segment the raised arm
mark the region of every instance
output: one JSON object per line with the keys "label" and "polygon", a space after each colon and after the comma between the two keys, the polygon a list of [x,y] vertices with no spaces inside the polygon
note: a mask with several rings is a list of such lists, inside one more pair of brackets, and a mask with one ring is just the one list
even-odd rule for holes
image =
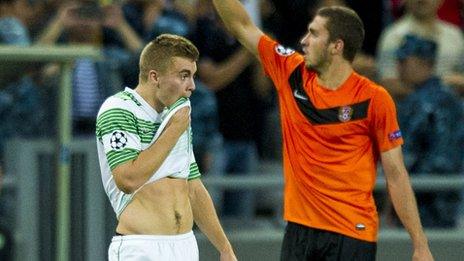
{"label": "raised arm", "polygon": [[414,250],[413,260],[433,260],[428,244],[428,242],[421,225],[414,193],[411,186],[408,174],[403,162],[401,146],[398,146],[381,154],[381,159],[387,183],[388,191],[395,210],[402,223],[410,235],[413,244]]}
{"label": "raised arm", "polygon": [[252,53],[257,56],[258,54],[258,44],[259,40],[263,33],[252,21],[250,17],[246,11],[243,5],[237,0],[213,0],[214,5],[216,10],[222,19],[228,30],[239,40],[242,45]]}

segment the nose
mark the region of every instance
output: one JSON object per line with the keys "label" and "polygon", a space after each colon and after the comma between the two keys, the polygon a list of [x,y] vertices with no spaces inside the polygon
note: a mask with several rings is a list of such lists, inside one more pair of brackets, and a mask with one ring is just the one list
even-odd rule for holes
{"label": "nose", "polygon": [[306,47],[307,46],[307,42],[308,34],[305,34],[300,41],[300,45],[303,47]]}
{"label": "nose", "polygon": [[196,88],[195,80],[193,78],[191,84],[191,85],[189,89],[189,90],[193,92]]}

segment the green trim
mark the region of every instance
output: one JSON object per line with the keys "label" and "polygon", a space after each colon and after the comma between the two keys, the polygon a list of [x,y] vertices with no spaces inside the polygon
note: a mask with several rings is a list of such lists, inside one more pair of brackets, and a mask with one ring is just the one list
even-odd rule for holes
{"label": "green trim", "polygon": [[141,151],[129,148],[125,148],[125,149],[118,151],[113,150],[109,151],[106,155],[111,171],[119,165],[130,160],[137,158],[140,152]]}
{"label": "green trim", "polygon": [[188,179],[189,180],[196,179],[194,178],[198,178],[202,175],[201,174],[199,170],[198,166],[196,162],[194,162],[190,164]]}
{"label": "green trim", "polygon": [[127,91],[123,91],[114,95],[114,97],[121,98],[119,99],[126,100],[131,100],[138,106],[142,106],[142,105],[135,97],[131,92]]}
{"label": "green trim", "polygon": [[184,97],[182,97],[178,99],[175,103],[168,107],[168,113],[172,111],[179,106],[184,103],[188,101],[188,99]]}

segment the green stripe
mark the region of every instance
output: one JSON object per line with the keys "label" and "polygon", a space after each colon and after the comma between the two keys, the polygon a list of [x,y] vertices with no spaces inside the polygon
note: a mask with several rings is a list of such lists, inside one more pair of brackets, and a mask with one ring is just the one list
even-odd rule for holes
{"label": "green stripe", "polygon": [[125,100],[132,100],[136,105],[141,106],[143,105],[137,100],[133,94],[128,91],[123,91],[113,95],[116,97]]}
{"label": "green stripe", "polygon": [[105,135],[113,132],[117,130],[121,131],[125,131],[139,136],[142,143],[150,143],[153,139],[153,138],[161,123],[153,122],[141,119],[137,117],[131,112],[127,110],[123,109],[116,108],[106,111],[99,116],[97,120],[97,126],[96,135],[100,140]]}
{"label": "green stripe", "polygon": [[134,149],[126,148],[125,149],[118,151],[113,150],[109,151],[106,155],[110,169],[112,170],[119,165],[130,160],[137,158],[137,157],[140,152],[140,151]]}
{"label": "green stripe", "polygon": [[188,180],[190,180],[198,178],[202,175],[201,174],[199,170],[198,166],[196,162],[190,164],[190,168],[189,173]]}
{"label": "green stripe", "polygon": [[187,101],[188,101],[188,99],[184,97],[182,97],[175,102],[175,103],[168,107],[168,113],[172,111],[179,106]]}
{"label": "green stripe", "polygon": [[131,119],[135,119],[135,117],[133,113],[125,109],[117,108],[112,108],[102,113],[97,119],[97,123],[102,119],[109,116],[110,115],[123,115],[128,118]]}

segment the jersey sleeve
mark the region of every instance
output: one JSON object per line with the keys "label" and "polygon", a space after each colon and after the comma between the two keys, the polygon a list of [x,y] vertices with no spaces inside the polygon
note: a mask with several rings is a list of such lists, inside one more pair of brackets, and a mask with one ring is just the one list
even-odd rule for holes
{"label": "jersey sleeve", "polygon": [[296,52],[292,49],[284,47],[269,37],[265,35],[260,38],[258,46],[258,51],[261,63],[263,67],[265,72],[272,80],[277,89],[278,90],[287,85],[288,79],[290,75],[297,66],[304,62],[302,55]]}
{"label": "jersey sleeve", "polygon": [[137,132],[136,118],[134,114],[127,109],[116,107],[112,107],[99,113],[96,125],[96,135],[98,139],[103,145],[107,160],[111,170],[112,170],[121,164],[133,159],[137,158],[141,150],[141,139]]}
{"label": "jersey sleeve", "polygon": [[397,115],[396,108],[394,102],[392,98],[384,88],[379,87],[379,88],[376,94],[372,99],[372,104],[370,110],[371,115],[372,119],[371,124],[371,129],[377,145],[380,152],[384,152],[394,148],[403,144],[403,140],[402,136],[397,119]]}

